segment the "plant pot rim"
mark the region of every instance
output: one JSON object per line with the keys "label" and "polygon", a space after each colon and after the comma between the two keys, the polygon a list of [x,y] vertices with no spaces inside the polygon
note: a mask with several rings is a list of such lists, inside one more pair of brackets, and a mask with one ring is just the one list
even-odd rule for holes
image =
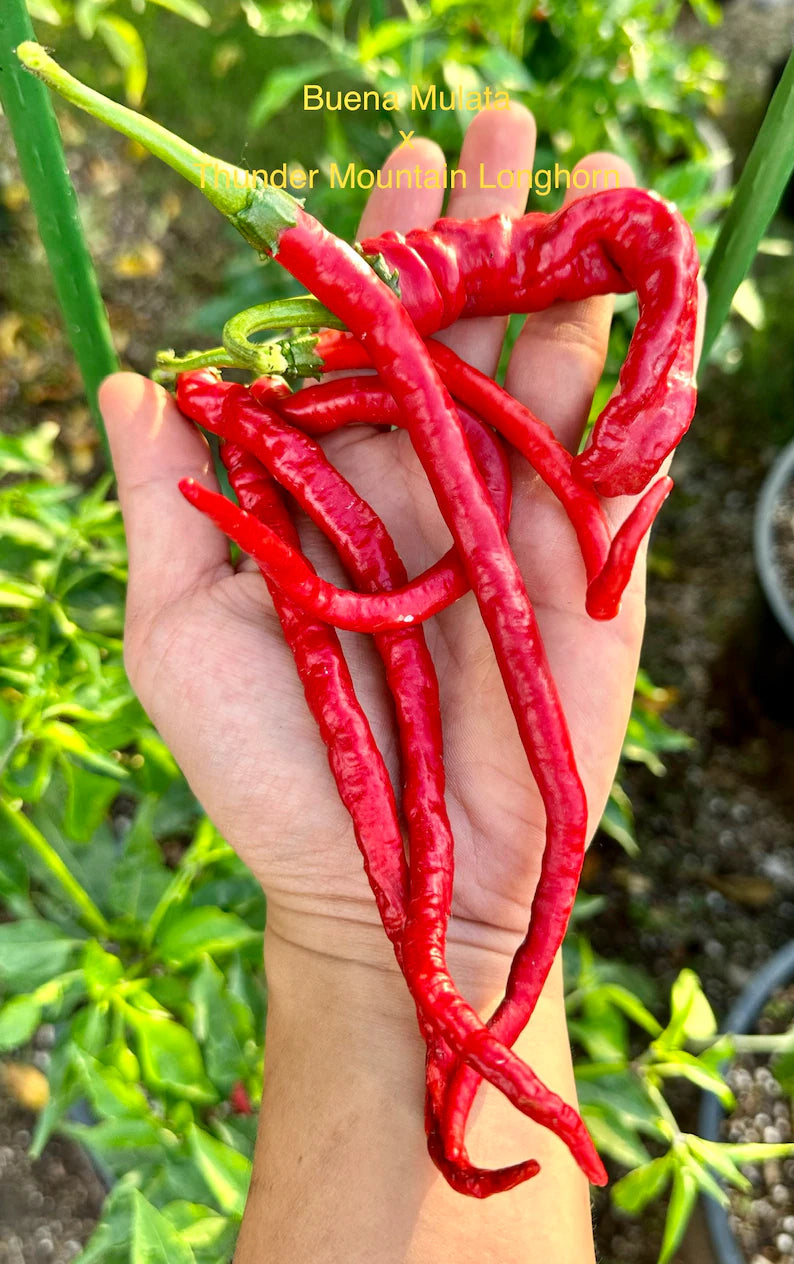
{"label": "plant pot rim", "polygon": [[784,595],[778,572],[774,564],[774,544],[772,518],[774,508],[784,489],[794,478],[794,440],[791,440],[778,455],[766,477],[757,503],[754,526],[754,547],[756,566],[765,595],[778,621],[790,640],[794,641],[794,606]]}
{"label": "plant pot rim", "polygon": [[[794,977],[794,939],[782,948],[762,967],[753,975],[730,1011],[723,1025],[726,1031],[745,1034],[753,1027],[770,996]],[[704,1198],[702,1202],[710,1238],[717,1264],[747,1264],[747,1257],[737,1243],[725,1209],[711,1198]],[[719,1141],[720,1124],[726,1112],[716,1096],[706,1092],[702,1098],[698,1121],[699,1134],[706,1140]]]}

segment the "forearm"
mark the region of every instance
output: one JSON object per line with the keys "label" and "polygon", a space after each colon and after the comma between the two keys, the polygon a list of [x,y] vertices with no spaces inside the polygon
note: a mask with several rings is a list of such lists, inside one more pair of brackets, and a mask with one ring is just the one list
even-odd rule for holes
{"label": "forearm", "polygon": [[[441,1264],[586,1264],[594,1259],[588,1187],[565,1147],[551,1133],[532,1124],[489,1087],[482,1091],[469,1134],[473,1161],[485,1166],[499,1166],[534,1155],[541,1164],[541,1174],[517,1189],[482,1202],[453,1192],[427,1156],[423,1125],[424,1048],[404,982],[388,957],[389,947],[367,967],[294,946],[271,930],[266,942],[269,1001],[265,1088],[252,1187],[236,1255],[236,1264],[276,1259],[296,1264]],[[558,969],[516,1049],[552,1088],[571,1101],[574,1091]],[[497,1001],[507,963],[497,954],[452,945],[449,962],[461,990],[486,1011]]]}

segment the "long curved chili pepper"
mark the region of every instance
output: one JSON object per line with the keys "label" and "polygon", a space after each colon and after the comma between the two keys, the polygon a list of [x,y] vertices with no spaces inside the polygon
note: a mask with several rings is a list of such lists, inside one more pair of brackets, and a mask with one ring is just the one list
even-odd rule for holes
{"label": "long curved chili pepper", "polygon": [[[425,335],[433,331],[422,320],[422,310],[427,310],[430,281],[442,292],[450,318],[537,311],[558,300],[574,300],[591,295],[636,290],[641,313],[619,376],[619,393],[608,402],[595,424],[592,443],[575,461],[577,476],[606,496],[640,492],[688,428],[695,406],[694,354],[698,259],[692,232],[675,208],[657,195],[640,189],[609,189],[575,201],[552,214],[533,213],[514,219],[501,215],[478,221],[440,220],[430,229],[409,232],[397,250],[392,233],[359,244],[364,254],[378,254],[399,270],[400,297]],[[405,269],[405,245],[425,262],[428,274],[414,296],[418,268]]]}
{"label": "long curved chili pepper", "polygon": [[[264,575],[313,713],[328,749],[330,766],[353,821],[356,835],[381,918],[402,970],[402,934],[407,908],[400,833],[391,786],[365,717],[357,701],[338,639],[325,625],[312,620],[283,597]],[[534,1159],[494,1171],[479,1170],[467,1162],[451,1163],[444,1154],[435,1112],[441,1110],[444,1082],[438,1074],[428,1089],[428,1147],[433,1161],[453,1187],[479,1199],[510,1188],[537,1174],[540,1168]],[[220,451],[232,486],[242,505],[289,544],[299,545],[295,529],[272,479],[258,461],[239,445],[224,443]],[[438,1040],[421,1011],[417,1010],[419,1025],[428,1047],[438,1048]],[[356,789],[359,777],[367,781],[367,811],[362,815],[362,800]],[[369,842],[373,812],[381,822],[374,849]],[[434,846],[451,845],[451,836],[445,833],[432,839]],[[413,713],[408,712],[402,738],[410,740]],[[337,706],[338,687],[347,706]],[[379,839],[386,837],[391,845],[385,851]],[[278,398],[269,383],[270,399]]]}
{"label": "long curved chili pepper", "polygon": [[[463,1142],[457,1147],[454,1162],[445,1155],[440,1127],[447,1076],[456,1062],[447,1047],[439,1042],[419,1008],[419,1018],[428,1047],[428,1102],[426,1127],[429,1153],[450,1184],[460,1192],[480,1198],[488,1197],[529,1179],[539,1169],[536,1161],[530,1160],[501,1169],[486,1170],[475,1167],[469,1162]],[[213,406],[223,408],[226,401],[225,385],[214,376],[203,371],[180,379],[179,403],[194,419],[207,421]],[[439,820],[437,806],[431,814],[439,828],[432,839],[436,881],[443,882],[445,873],[449,875],[442,906],[448,914],[452,872],[452,842],[447,820]],[[402,700],[405,690],[409,696],[422,697],[422,672],[417,681],[406,680],[404,672],[394,672],[393,666],[388,678],[396,700]],[[262,512],[262,501],[253,501],[245,480],[239,477],[231,484],[240,495],[241,505],[256,515],[264,525],[269,526],[272,512]],[[402,745],[408,754],[407,767],[413,768],[418,748],[416,720],[401,725]],[[423,877],[428,871],[425,857],[430,840],[426,832],[413,838],[411,853],[416,868]],[[377,898],[378,869],[377,860],[367,849],[366,831],[358,827],[357,839],[367,862],[365,866]],[[274,405],[284,403],[289,393],[273,387],[272,379],[259,383],[259,398]],[[254,457],[237,445],[224,443],[223,454],[235,453],[238,467],[244,457],[249,468],[259,466]],[[199,508],[213,494],[195,486],[187,495]],[[388,668],[395,639],[378,638],[380,649]],[[401,930],[400,937],[390,934],[401,968],[405,969]],[[380,782],[368,786],[370,801],[377,805]],[[213,416],[211,428],[222,435],[226,430],[220,417]],[[426,661],[423,665],[431,679],[435,680],[434,670],[425,650]],[[283,602],[283,595],[269,583],[271,595],[279,597],[278,610]],[[348,546],[345,550],[346,563],[351,568],[355,561]],[[215,512],[211,516],[223,528],[223,518]],[[439,764],[442,780],[440,801],[443,805],[443,764]],[[342,793],[343,800],[352,812],[350,796]],[[291,614],[291,625],[299,621],[296,608]],[[437,694],[433,685],[432,699],[437,712]],[[257,481],[261,483],[265,471],[259,465],[261,472]],[[293,530],[284,538],[296,540]],[[444,932],[439,922],[436,935]],[[430,908],[437,912],[438,901]],[[391,834],[393,840],[395,827],[392,822]],[[382,802],[376,810],[385,811]],[[388,934],[390,924],[383,920]],[[353,692],[347,681],[345,687]]]}
{"label": "long curved chili pepper", "polygon": [[[327,705],[328,684],[341,677],[344,697],[352,710],[355,728],[362,718],[337,637],[321,635],[327,631],[322,623],[315,627],[300,609],[287,603],[263,574],[290,644],[312,710],[329,745],[329,757],[335,777],[341,782],[347,773],[347,760],[335,759],[331,753],[339,724],[345,720],[345,711]],[[417,1007],[417,1019],[427,1046],[427,1085],[426,1132],[430,1157],[455,1190],[481,1199],[517,1186],[541,1170],[536,1160],[528,1160],[494,1170],[480,1169],[470,1164],[463,1145],[455,1163],[445,1156],[440,1127],[447,1076],[455,1059]],[[220,451],[241,505],[289,543],[298,546],[298,537],[272,480],[260,463],[241,446],[225,442]],[[370,848],[366,819],[359,823],[356,797],[344,793],[343,800],[353,816],[356,834],[384,927],[403,970],[402,935],[408,898],[403,898],[403,920],[394,917],[395,901],[387,901],[386,894],[404,886],[399,848],[397,886],[391,856],[380,845]],[[386,835],[393,841],[399,837],[394,801],[382,776],[377,775],[369,781],[368,795],[376,812],[390,825]],[[256,381],[259,401],[273,406],[291,394],[285,383],[272,378]],[[454,860],[451,835],[447,828],[433,837],[433,847],[440,850],[436,863],[449,866],[450,882]],[[410,712],[401,732],[405,764],[410,767],[413,737]],[[204,387],[204,404],[207,408],[211,391],[217,391],[222,401],[222,387],[212,374],[195,383]],[[315,684],[318,673],[327,690],[319,695]],[[382,772],[382,761],[378,753],[375,772]],[[436,680],[432,661],[429,666],[429,678]],[[398,687],[392,674],[391,688]],[[306,637],[306,629],[317,636]]]}
{"label": "long curved chili pepper", "polygon": [[[329,761],[341,798],[351,815],[369,879],[386,932],[393,938],[402,935],[408,891],[408,873],[391,781],[365,714],[358,701],[336,632],[283,598],[274,585],[271,593],[287,642],[295,658],[308,701],[328,751]],[[237,445],[223,444],[222,452],[232,486],[246,506],[284,540],[298,546],[298,538],[274,483],[252,464],[247,453]]]}
{"label": "long curved chili pepper", "polygon": [[[379,634],[375,641],[383,655],[398,711],[398,724],[409,731],[403,740],[411,756],[404,792],[405,812],[417,844],[411,849],[409,904],[401,941],[404,975],[416,1004],[437,1033],[484,1078],[501,1090],[525,1115],[557,1132],[589,1176],[600,1175],[601,1165],[577,1112],[545,1087],[517,1055],[497,1041],[455,988],[444,964],[444,935],[451,892],[451,834],[444,804],[439,705],[434,671],[419,628]],[[383,524],[361,498],[351,499],[346,486],[313,440],[279,420],[263,405],[253,402],[244,388],[237,387],[225,394],[219,435],[247,447],[317,520],[361,585],[377,589],[406,575]],[[198,508],[212,503],[215,518],[218,496],[185,479],[179,487]],[[440,849],[433,837],[440,830],[449,834],[450,844]],[[199,412],[198,389],[191,394],[192,409]]]}
{"label": "long curved chili pepper", "polygon": [[[411,831],[411,896],[401,937],[402,966],[418,1008],[439,1035],[443,1035],[456,1052],[473,1047],[472,1035],[479,1035],[474,1066],[507,1095],[528,1116],[546,1126],[553,1126],[588,1172],[598,1172],[599,1163],[577,1113],[547,1089],[516,1055],[488,1040],[486,1028],[455,991],[444,965],[444,935],[451,897],[451,834],[444,804],[444,777],[441,757],[440,714],[435,673],[421,633],[417,628],[376,637],[396,704],[403,745],[411,754],[405,785],[406,814]],[[347,565],[354,565],[361,583],[383,586],[390,574],[399,579],[405,574],[385,531],[372,532],[372,516],[361,522],[358,507],[348,514],[348,531],[340,517],[336,518],[334,541]],[[510,1169],[510,1178],[527,1179],[526,1164]],[[225,396],[225,417],[239,405],[239,398]],[[281,448],[294,436],[304,440],[284,424]],[[298,490],[293,462],[288,473],[292,493]],[[278,445],[272,465],[282,474],[283,466]],[[436,1004],[441,991],[446,1005]],[[498,1059],[496,1073],[488,1062]],[[449,841],[439,847],[439,836]]]}
{"label": "long curved chili pepper", "polygon": [[672,478],[665,475],[656,480],[640,499],[614,536],[610,550],[610,564],[593,580],[588,589],[587,608],[592,618],[609,618],[615,604],[631,576],[639,544],[651,526],[659,510],[674,487]]}

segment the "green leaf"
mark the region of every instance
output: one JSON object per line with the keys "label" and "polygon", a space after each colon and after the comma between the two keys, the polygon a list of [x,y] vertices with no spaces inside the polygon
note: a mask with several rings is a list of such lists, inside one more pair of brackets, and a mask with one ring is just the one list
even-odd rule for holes
{"label": "green leaf", "polygon": [[238,1217],[242,1215],[251,1175],[251,1161],[193,1124],[189,1131],[188,1139],[191,1152],[200,1171],[219,1207],[224,1213]]}
{"label": "green leaf", "polygon": [[134,1188],[131,1183],[122,1180],[114,1186],[103,1205],[101,1221],[81,1253],[73,1260],[72,1264],[129,1264],[129,1250],[132,1210],[131,1201]]}
{"label": "green leaf", "polygon": [[757,248],[776,209],[794,167],[794,62],[792,53],[769,106],[737,185],[708,264],[705,278],[709,296],[702,360],[704,365],[715,339],[727,317],[734,295],[753,262]]}
{"label": "green leaf", "polygon": [[162,8],[170,11],[197,26],[206,28],[210,26],[212,19],[210,13],[200,4],[193,0],[151,0],[151,3],[155,4]]}
{"label": "green leaf", "polygon": [[689,1149],[696,1159],[712,1168],[724,1179],[738,1188],[746,1190],[752,1189],[751,1182],[740,1173],[734,1161],[726,1152],[723,1146],[719,1143],[707,1141],[694,1135],[686,1135],[685,1139]]}
{"label": "green leaf", "polygon": [[130,1264],[195,1264],[195,1258],[190,1247],[165,1216],[152,1205],[139,1191],[135,1190],[132,1197],[132,1230],[130,1246]]}
{"label": "green leaf", "polygon": [[189,910],[163,923],[158,940],[157,947],[159,954],[164,960],[183,965],[195,960],[205,952],[213,956],[223,956],[259,939],[259,935],[236,915],[214,908],[208,907]]}
{"label": "green leaf", "polygon": [[671,1176],[671,1160],[668,1154],[645,1164],[624,1176],[612,1187],[611,1196],[615,1205],[631,1215],[637,1215],[649,1203],[662,1195],[668,1184]]}
{"label": "green leaf", "polygon": [[661,1034],[662,1028],[654,1016],[632,992],[617,984],[606,984],[602,989],[602,993],[629,1018],[652,1036],[656,1037]]}
{"label": "green leaf", "polygon": [[56,537],[39,522],[34,520],[15,516],[0,514],[0,539],[4,539],[22,547],[33,548],[43,553],[53,552],[57,546]]}
{"label": "green leaf", "polygon": [[772,1064],[772,1070],[775,1077],[788,1096],[794,1098],[794,1051],[789,1051],[775,1058]]}
{"label": "green leaf", "polygon": [[[125,1013],[135,1035],[138,1055],[144,1082],[151,1087],[171,1092],[190,1101],[208,1104],[217,1100],[217,1094],[206,1076],[199,1047],[191,1033],[158,1008],[146,1012],[128,1005]],[[136,1006],[142,998],[135,997]]]}
{"label": "green leaf", "polygon": [[653,1072],[666,1078],[675,1077],[685,1078],[699,1087],[715,1094],[723,1105],[730,1110],[736,1106],[734,1095],[719,1073],[705,1066],[694,1056],[679,1050],[670,1053],[668,1062],[653,1063]]}
{"label": "green leaf", "polygon": [[54,924],[41,919],[25,919],[0,925],[0,983],[15,990],[21,986],[31,989],[65,970],[76,949],[85,943],[68,936]]}
{"label": "green leaf", "polygon": [[123,964],[117,955],[105,951],[96,940],[91,940],[86,944],[82,959],[82,965],[85,972],[86,982],[90,994],[94,1000],[100,1000],[122,977],[124,970]]}
{"label": "green leaf", "polygon": [[625,1123],[652,1137],[663,1139],[664,1135],[659,1128],[657,1110],[649,1099],[639,1078],[630,1070],[592,1080],[577,1077],[577,1093],[580,1105],[591,1105],[596,1109],[608,1105]]}
{"label": "green leaf", "polygon": [[675,1048],[684,1040],[708,1040],[717,1034],[717,1023],[712,1009],[702,989],[698,976],[691,969],[683,969],[672,986],[670,999],[671,1017],[668,1026],[659,1038],[657,1044],[663,1048]]}
{"label": "green leaf", "polygon": [[133,822],[125,837],[122,854],[113,871],[108,892],[108,904],[114,913],[127,916],[142,924],[147,923],[172,879],[172,874],[163,862],[162,853],[152,831],[152,820],[157,807],[157,800],[152,796],[140,805]]}
{"label": "green leaf", "polygon": [[33,996],[18,996],[6,1003],[0,1010],[0,1051],[15,1049],[25,1044],[36,1030],[41,1020],[43,1007]]}
{"label": "green leaf", "polygon": [[262,89],[254,100],[249,112],[249,125],[254,128],[263,126],[292,100],[298,92],[302,91],[305,84],[317,81],[335,68],[333,61],[326,57],[292,66],[286,65],[269,72]]}
{"label": "green leaf", "polygon": [[209,957],[205,956],[189,987],[194,1009],[193,1031],[202,1048],[207,1071],[211,1080],[223,1093],[227,1093],[236,1081],[245,1075],[248,1068],[243,1047],[246,1038],[254,1039],[250,1013],[228,990],[222,973]]}
{"label": "green leaf", "polygon": [[657,1264],[669,1264],[681,1243],[697,1198],[698,1186],[693,1173],[686,1167],[676,1166],[673,1176],[673,1187],[667,1214],[660,1257]]}
{"label": "green leaf", "polygon": [[391,20],[380,23],[372,30],[360,29],[358,42],[357,57],[361,64],[366,67],[373,60],[387,53],[391,53],[421,37],[422,33],[426,34],[429,26],[426,13],[420,8],[411,21],[404,19]]}
{"label": "green leaf", "polygon": [[144,1094],[138,1087],[126,1082],[115,1068],[104,1065],[88,1054],[76,1052],[74,1061],[92,1106],[99,1116],[110,1119],[123,1118],[147,1118],[151,1112],[151,1108]]}
{"label": "green leaf", "polygon": [[581,1114],[599,1151],[607,1154],[617,1161],[631,1168],[647,1164],[651,1158],[635,1129],[614,1110],[608,1106],[587,1105],[582,1107]]}
{"label": "green leaf", "polygon": [[634,816],[629,797],[618,782],[614,782],[599,825],[600,829],[620,845],[628,855],[635,856],[639,854],[639,847],[634,830]]}
{"label": "green leaf", "polygon": [[71,1025],[71,1042],[79,1049],[93,1056],[97,1056],[106,1048],[108,1037],[109,1009],[108,1002],[104,1000],[84,1007],[75,1016]]}
{"label": "green leaf", "polygon": [[698,1056],[701,1063],[711,1070],[717,1072],[722,1070],[725,1064],[735,1056],[735,1042],[731,1034],[723,1034],[711,1046],[701,1051]]}
{"label": "green leaf", "polygon": [[110,805],[119,793],[119,784],[117,780],[82,767],[67,759],[63,761],[63,769],[68,788],[66,807],[64,814],[64,830],[69,837],[79,842],[88,842],[105,818]]}
{"label": "green leaf", "polygon": [[34,21],[42,21],[50,25],[58,26],[62,25],[62,17],[57,7],[48,0],[27,0],[27,6],[29,14]]}
{"label": "green leaf", "polygon": [[592,1061],[599,1062],[618,1061],[625,1062],[628,1054],[628,1033],[627,1024],[623,1014],[604,998],[602,990],[598,989],[585,998],[582,1018],[568,1022],[571,1036],[585,1048]]}
{"label": "green leaf", "polygon": [[694,1176],[700,1190],[722,1207],[728,1207],[730,1203],[729,1197],[724,1189],[713,1176],[707,1166],[702,1163],[690,1150],[688,1158],[688,1166]]}
{"label": "green leaf", "polygon": [[234,1225],[224,1216],[219,1214],[209,1207],[184,1200],[176,1200],[163,1207],[162,1213],[199,1258],[203,1253],[212,1251],[214,1259],[224,1258],[223,1249],[234,1230]]}
{"label": "green leaf", "polygon": [[132,106],[140,105],[145,90],[148,73],[146,51],[138,31],[129,21],[114,14],[104,14],[97,19],[96,29],[106,45],[111,56],[123,72],[125,92],[128,103]]}
{"label": "green leaf", "polygon": [[15,435],[0,435],[0,473],[4,475],[15,474],[44,474],[53,460],[54,443],[59,431],[59,425],[53,421],[45,421],[35,427]]}
{"label": "green leaf", "polygon": [[0,570],[0,608],[4,607],[22,610],[31,609],[37,606],[43,597],[41,588],[36,584],[16,578],[7,572]]}
{"label": "green leaf", "polygon": [[130,1158],[127,1152],[140,1151],[154,1158],[162,1154],[163,1146],[163,1128],[151,1117],[147,1119],[130,1118],[108,1119],[90,1125],[63,1121],[60,1130],[89,1148],[100,1158],[115,1167],[129,1168]]}
{"label": "green leaf", "polygon": [[49,1096],[46,1104],[38,1116],[30,1147],[30,1157],[35,1159],[40,1157],[54,1129],[72,1105],[80,1092],[73,1069],[71,1044],[69,1038],[69,1029],[65,1028],[52,1052],[48,1073]]}

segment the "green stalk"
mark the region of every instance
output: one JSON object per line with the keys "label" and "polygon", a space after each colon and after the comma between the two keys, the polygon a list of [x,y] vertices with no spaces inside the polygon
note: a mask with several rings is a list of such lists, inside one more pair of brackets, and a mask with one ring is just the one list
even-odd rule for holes
{"label": "green stalk", "polygon": [[83,84],[58,65],[41,46],[33,42],[24,42],[16,49],[20,62],[68,101],[144,147],[199,189],[256,249],[268,254],[275,252],[281,232],[296,223],[300,204],[286,192],[254,183],[250,174],[241,168],[225,163],[198,149],[150,119],[108,98]]}
{"label": "green stalk", "polygon": [[794,167],[794,52],[792,52],[743,170],[710,257],[705,276],[709,292],[702,362],[706,362],[710,350],[727,317],[737,288],[749,270],[760,242],[776,210]]}
{"label": "green stalk", "polygon": [[[254,306],[235,315],[224,325],[223,342],[225,351],[234,362],[260,374],[283,374],[287,376],[303,376],[322,366],[322,361],[312,354],[316,340],[314,333],[322,327],[345,329],[345,325],[331,312],[310,295],[273,301]],[[252,335],[268,329],[310,329],[313,334],[288,340],[265,343],[251,342]]]}
{"label": "green stalk", "polygon": [[48,259],[68,338],[80,369],[91,413],[98,427],[107,453],[107,444],[96,392],[102,379],[119,368],[108,321],[80,220],[75,193],[68,173],[60,135],[50,99],[40,84],[22,70],[14,52],[16,46],[34,35],[23,0],[2,0],[0,7],[0,99],[11,128],[23,177],[29,189],[41,239]]}
{"label": "green stalk", "polygon": [[0,798],[0,814],[45,865],[52,876],[79,911],[85,925],[100,937],[108,937],[110,930],[108,922],[84,889],[73,876],[57,852],[23,812],[21,808],[15,810],[4,798]]}
{"label": "green stalk", "polygon": [[164,385],[169,383],[180,373],[204,368],[245,367],[227,353],[223,347],[201,351],[191,351],[179,356],[172,350],[158,352],[156,358],[156,366],[150,375],[154,381]]}

